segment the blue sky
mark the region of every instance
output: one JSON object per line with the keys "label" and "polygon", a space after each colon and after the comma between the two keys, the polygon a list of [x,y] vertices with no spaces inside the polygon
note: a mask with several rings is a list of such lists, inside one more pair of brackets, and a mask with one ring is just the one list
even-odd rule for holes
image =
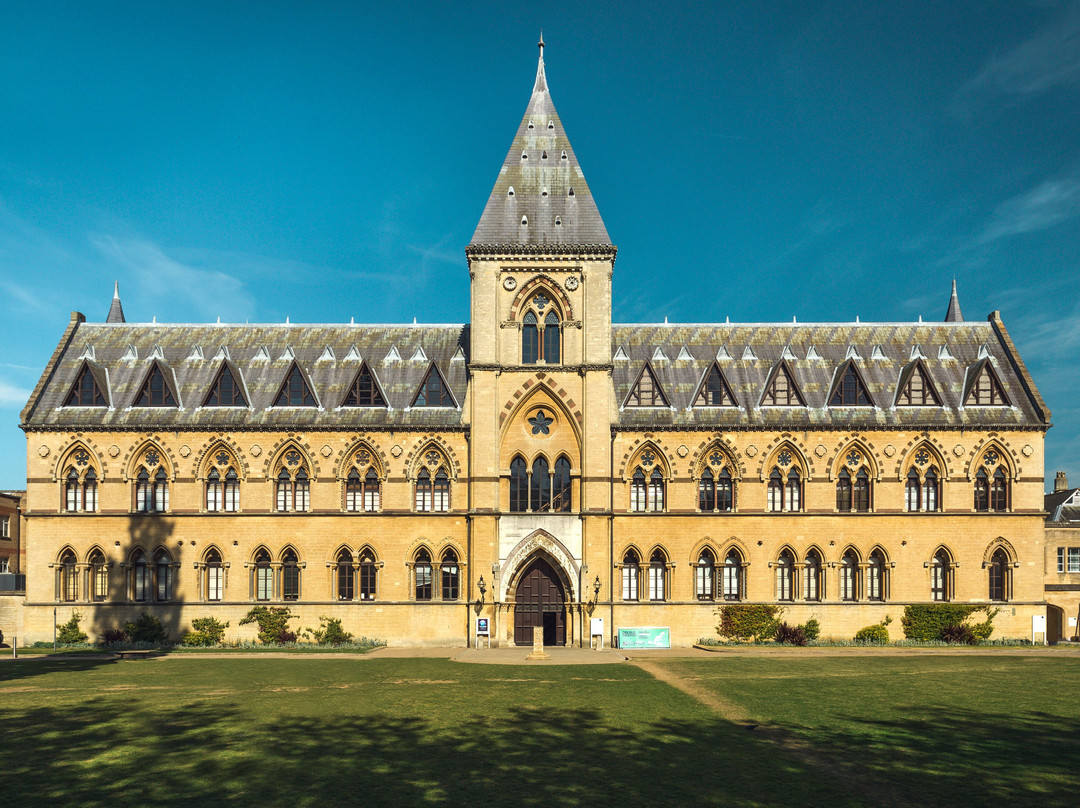
{"label": "blue sky", "polygon": [[467,245],[529,98],[541,27],[551,93],[619,253],[614,280],[615,321],[825,321],[942,319],[954,276],[967,320],[999,310],[1054,415],[1046,471],[1064,470],[1080,485],[1080,409],[1074,359],[1080,352],[1080,301],[1075,278],[1080,247],[1080,2],[797,3],[469,3],[7,3],[0,10],[0,289],[7,306],[0,328],[0,488],[25,485],[25,441],[17,417],[74,309],[103,321],[117,279],[129,320],[255,322],[464,322],[468,317]]}

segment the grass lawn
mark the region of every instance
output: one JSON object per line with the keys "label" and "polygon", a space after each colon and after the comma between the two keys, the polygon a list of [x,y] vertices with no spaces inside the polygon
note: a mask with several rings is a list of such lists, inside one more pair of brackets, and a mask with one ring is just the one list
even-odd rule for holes
{"label": "grass lawn", "polygon": [[1080,666],[1075,659],[975,657],[775,659],[733,658],[658,663],[837,762],[840,777],[829,776],[795,748],[721,718],[699,702],[631,665],[544,667],[468,665],[436,659],[173,658],[112,662],[77,658],[0,663],[0,764],[10,805],[300,805],[604,806],[609,805],[867,805],[866,791],[851,788],[851,773],[881,783],[874,804],[987,804],[1008,798],[1013,804],[1074,805],[1077,769]]}
{"label": "grass lawn", "polygon": [[781,729],[812,747],[847,775],[879,787],[883,803],[900,802],[916,805],[986,805],[1075,806],[1080,804],[1080,661],[1075,658],[959,656],[773,659],[741,658],[715,663],[711,660],[667,663],[669,670],[744,710],[749,718]]}

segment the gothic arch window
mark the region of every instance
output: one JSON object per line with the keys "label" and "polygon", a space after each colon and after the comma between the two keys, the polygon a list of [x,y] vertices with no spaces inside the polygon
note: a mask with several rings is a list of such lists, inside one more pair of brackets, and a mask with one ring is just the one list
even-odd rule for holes
{"label": "gothic arch window", "polygon": [[888,567],[884,555],[880,550],[876,549],[869,555],[866,573],[866,595],[868,600],[882,602],[886,600],[888,587]]}
{"label": "gothic arch window", "polygon": [[363,547],[359,554],[359,564],[358,568],[360,583],[360,600],[365,601],[375,600],[377,596],[377,582],[378,564],[374,551],[369,547]]}
{"label": "gothic arch window", "polygon": [[510,477],[509,481],[510,491],[510,512],[526,512],[528,508],[528,492],[529,486],[526,460],[520,456],[515,456],[510,465]]}
{"label": "gothic arch window", "polygon": [[941,481],[937,465],[933,464],[934,456],[925,448],[919,448],[914,452],[913,464],[909,469],[905,479],[905,510],[912,512],[920,511],[935,512],[940,510]]}
{"label": "gothic arch window", "polygon": [[710,601],[715,599],[716,558],[710,548],[705,548],[701,552],[695,566],[695,595],[697,599]]}
{"label": "gothic arch window", "polygon": [[745,595],[744,587],[743,560],[741,553],[736,548],[731,548],[725,557],[723,569],[723,599],[729,601],[738,601],[744,599]]}
{"label": "gothic arch window", "polygon": [[220,552],[212,548],[205,555],[205,597],[207,601],[216,602],[223,600],[225,572]]}
{"label": "gothic arch window", "polygon": [[543,456],[539,456],[533,461],[530,490],[530,502],[532,510],[541,512],[551,510],[551,482],[548,461]]}
{"label": "gothic arch window", "polygon": [[650,557],[648,572],[648,595],[650,601],[663,601],[667,599],[668,589],[668,574],[667,559],[663,551],[657,548]]}
{"label": "gothic arch window", "polygon": [[101,602],[106,600],[108,596],[108,565],[102,550],[96,549],[89,555],[91,598],[94,602]]}
{"label": "gothic arch window", "polygon": [[527,309],[522,317],[522,364],[536,364],[541,363],[552,365],[561,363],[561,318],[544,289],[540,290],[526,305]]}
{"label": "gothic arch window", "polygon": [[430,472],[424,467],[417,475],[415,486],[415,509],[419,512],[428,512],[433,510],[433,488]]}
{"label": "gothic arch window", "polygon": [[279,512],[305,512],[310,510],[310,480],[302,454],[296,448],[290,448],[282,455],[275,480],[275,510]]}
{"label": "gothic arch window", "polygon": [[424,452],[423,459],[426,464],[416,474],[414,486],[414,504],[416,512],[447,512],[450,508],[450,479],[445,458],[440,451],[433,448]]}
{"label": "gothic arch window", "polygon": [[539,360],[540,355],[539,348],[539,335],[538,318],[534,312],[530,311],[524,315],[522,322],[522,364],[536,364]]}
{"label": "gothic arch window", "polygon": [[774,466],[769,476],[768,485],[768,510],[774,512],[797,512],[801,510],[802,494],[802,476],[798,468],[794,464],[790,452],[783,450],[778,454],[778,461],[783,464],[787,454],[787,462],[791,467],[785,470],[778,466]]}
{"label": "gothic arch window", "polygon": [[174,584],[174,569],[171,558],[166,550],[160,548],[154,555],[154,570],[155,600],[159,602],[166,602],[172,600]]}
{"label": "gothic arch window", "polygon": [[336,600],[341,601],[353,601],[355,596],[355,586],[354,563],[352,552],[347,548],[342,548],[337,555],[335,568],[336,588]]}
{"label": "gothic arch window", "polygon": [[69,549],[61,556],[58,567],[60,600],[67,602],[74,602],[78,600],[79,589],[78,584],[78,572],[75,553]]}
{"label": "gothic arch window", "polygon": [[848,549],[842,557],[840,567],[840,599],[844,601],[858,601],[859,561],[853,550]]}
{"label": "gothic arch window", "polygon": [[803,567],[804,572],[803,581],[803,598],[807,601],[820,602],[823,596],[823,566],[820,554],[812,548],[806,555]]}
{"label": "gothic arch window", "polygon": [[846,467],[841,469],[837,476],[836,489],[836,509],[841,512],[869,512],[871,503],[871,490],[872,484],[868,469],[864,466],[859,468],[853,476]]}
{"label": "gothic arch window", "polygon": [[98,507],[98,476],[93,466],[88,466],[81,474],[76,466],[88,463],[88,454],[80,449],[73,457],[75,465],[69,466],[64,481],[63,510],[70,513],[79,512],[96,512]]}
{"label": "gothic arch window", "polygon": [[777,601],[789,602],[794,600],[794,558],[790,550],[785,548],[780,554],[775,567],[776,573],[776,597]]}
{"label": "gothic arch window", "polygon": [[273,597],[273,572],[270,554],[265,548],[261,548],[255,555],[253,569],[253,589],[256,601],[270,601]]}
{"label": "gothic arch window", "polygon": [[[716,474],[709,468],[704,469],[699,480],[699,510],[706,512],[714,511],[721,512],[732,512],[734,504],[734,484],[728,466],[718,469]],[[719,453],[714,453],[719,457]]]}
{"label": "gothic arch window", "polygon": [[994,551],[989,564],[989,589],[988,596],[991,601],[1007,602],[1011,599],[1012,579],[1010,557],[1004,548],[1000,547]]}
{"label": "gothic arch window", "polygon": [[169,510],[169,484],[168,475],[163,467],[156,464],[160,461],[160,455],[156,449],[150,449],[145,454],[145,463],[139,467],[135,477],[135,511],[142,513],[162,513]]}
{"label": "gothic arch window", "polygon": [[552,482],[552,511],[559,512],[570,512],[572,505],[571,480],[571,465],[569,460],[564,454],[557,458],[554,466]]}
{"label": "gothic arch window", "polygon": [[942,602],[950,601],[953,596],[953,565],[951,557],[947,550],[941,548],[935,554],[929,563],[931,576],[930,589],[931,600]]}
{"label": "gothic arch window", "polygon": [[665,490],[665,481],[659,468],[653,468],[647,477],[643,468],[639,467],[634,470],[631,480],[631,509],[635,512],[660,512],[664,510]]}
{"label": "gothic arch window", "polygon": [[130,600],[137,602],[145,602],[149,600],[151,595],[151,573],[144,550],[136,549],[130,559]]}
{"label": "gothic arch window", "polygon": [[237,512],[239,507],[239,478],[234,468],[230,465],[223,473],[217,468],[212,468],[206,477],[205,486],[205,495],[206,511],[211,512]]}
{"label": "gothic arch window", "polygon": [[440,587],[442,600],[458,600],[460,593],[460,571],[456,552],[452,549],[447,549],[443,554],[441,561],[441,576]]}
{"label": "gothic arch window", "polygon": [[289,548],[282,554],[282,599],[288,601],[295,601],[299,599],[300,591],[300,566],[296,552]]}
{"label": "gothic arch window", "polygon": [[630,549],[625,552],[622,560],[621,577],[621,592],[623,601],[635,602],[639,600],[640,560],[636,550]]}
{"label": "gothic arch window", "polygon": [[431,556],[427,549],[422,548],[416,552],[414,559],[414,595],[416,601],[431,601],[433,597],[433,572]]}
{"label": "gothic arch window", "polygon": [[1004,512],[1009,510],[1010,488],[1008,472],[1002,458],[1002,452],[995,448],[990,448],[984,452],[978,469],[975,474],[974,495],[974,510],[980,512]]}
{"label": "gothic arch window", "polygon": [[369,468],[362,476],[358,469],[353,467],[347,475],[345,485],[345,502],[346,510],[350,512],[377,512],[381,506],[381,482],[374,468]]}

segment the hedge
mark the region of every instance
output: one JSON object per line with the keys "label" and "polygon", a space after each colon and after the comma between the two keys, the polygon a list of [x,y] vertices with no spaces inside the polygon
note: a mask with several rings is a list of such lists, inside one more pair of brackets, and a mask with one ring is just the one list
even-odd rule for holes
{"label": "hedge", "polygon": [[951,626],[963,625],[968,618],[979,612],[986,612],[987,618],[984,622],[970,625],[972,632],[978,640],[987,640],[993,631],[992,620],[999,610],[985,605],[977,605],[942,603],[930,604],[910,605],[905,608],[901,621],[905,637],[912,640],[925,642],[941,640],[945,629]]}

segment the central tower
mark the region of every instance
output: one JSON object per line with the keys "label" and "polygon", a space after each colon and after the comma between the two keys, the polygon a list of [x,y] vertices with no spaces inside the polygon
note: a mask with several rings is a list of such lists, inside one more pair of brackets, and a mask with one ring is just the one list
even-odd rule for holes
{"label": "central tower", "polygon": [[[607,586],[611,484],[610,427],[615,408],[611,376],[611,277],[616,253],[549,93],[541,40],[537,73],[528,105],[467,251],[471,282],[470,391],[467,413],[471,431],[470,463],[471,493],[470,522],[474,575],[492,569],[496,640],[527,639],[530,628],[544,628],[546,638],[560,644],[580,641],[583,623],[582,590],[598,575]],[[562,605],[529,601],[528,591],[564,592]],[[536,582],[537,574],[554,580]]]}

